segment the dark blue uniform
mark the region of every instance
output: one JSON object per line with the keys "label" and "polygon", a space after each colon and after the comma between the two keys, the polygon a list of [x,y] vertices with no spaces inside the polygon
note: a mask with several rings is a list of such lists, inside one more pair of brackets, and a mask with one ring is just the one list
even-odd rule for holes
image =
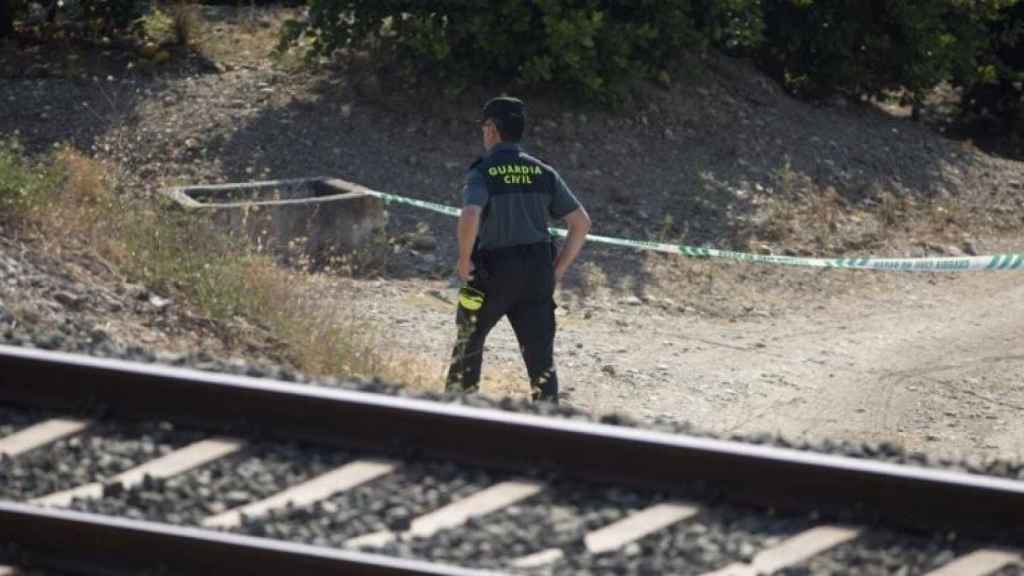
{"label": "dark blue uniform", "polygon": [[553,292],[555,287],[554,264],[555,249],[548,229],[548,219],[560,219],[579,208],[580,204],[555,170],[522,151],[518,144],[500,143],[470,169],[463,193],[465,206],[480,206],[483,210],[473,261],[476,270],[469,286],[484,294],[483,304],[477,311],[460,304],[457,314],[458,335],[447,380],[447,391],[473,392],[478,388],[484,342],[488,333],[503,316],[508,316],[520,346],[530,380],[532,398],[557,402],[558,386],[553,360],[555,325]]}

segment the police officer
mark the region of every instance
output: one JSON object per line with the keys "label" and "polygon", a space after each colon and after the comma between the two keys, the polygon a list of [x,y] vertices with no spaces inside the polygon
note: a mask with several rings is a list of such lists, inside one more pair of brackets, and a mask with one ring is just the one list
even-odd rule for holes
{"label": "police officer", "polygon": [[[463,191],[463,207],[457,229],[459,252],[457,272],[466,285],[460,292],[457,320],[458,335],[448,373],[446,388],[448,392],[476,392],[480,376],[484,342],[488,333],[503,316],[507,316],[517,337],[530,380],[532,399],[558,402],[558,384],[553,359],[553,343],[555,334],[554,289],[581,250],[591,225],[588,214],[555,170],[522,150],[520,143],[526,124],[526,108],[521,100],[509,97],[496,97],[484,104],[481,126],[485,155],[474,163],[467,174]],[[548,227],[548,219],[565,220],[569,233],[560,251],[555,249]]]}

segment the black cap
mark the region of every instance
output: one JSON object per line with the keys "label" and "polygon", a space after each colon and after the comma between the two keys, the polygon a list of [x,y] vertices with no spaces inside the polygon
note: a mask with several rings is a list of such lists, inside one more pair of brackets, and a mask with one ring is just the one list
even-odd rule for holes
{"label": "black cap", "polygon": [[520,138],[525,127],[526,119],[526,107],[522,100],[512,97],[502,96],[493,98],[484,105],[483,112],[483,120],[492,119],[503,134],[515,140]]}

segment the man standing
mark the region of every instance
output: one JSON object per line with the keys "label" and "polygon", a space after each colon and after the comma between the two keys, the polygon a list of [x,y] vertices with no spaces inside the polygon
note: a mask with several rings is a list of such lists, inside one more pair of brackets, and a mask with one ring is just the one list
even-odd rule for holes
{"label": "man standing", "polygon": [[[457,267],[459,277],[467,283],[460,293],[457,315],[458,336],[447,378],[447,392],[476,392],[479,383],[484,342],[488,333],[502,317],[507,315],[517,338],[530,380],[532,399],[558,402],[558,384],[553,359],[553,344],[555,332],[554,289],[581,250],[591,225],[590,217],[555,170],[524,152],[519,145],[526,125],[526,111],[523,101],[509,97],[497,97],[485,103],[481,126],[485,155],[470,167],[463,190],[463,207],[458,224],[459,257]],[[560,251],[556,251],[548,227],[548,218],[566,221],[569,235]]]}

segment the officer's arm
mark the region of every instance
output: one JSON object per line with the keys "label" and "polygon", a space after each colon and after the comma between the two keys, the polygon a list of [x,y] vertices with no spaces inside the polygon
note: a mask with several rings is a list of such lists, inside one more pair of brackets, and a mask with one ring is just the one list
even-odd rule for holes
{"label": "officer's arm", "polygon": [[459,251],[457,270],[460,277],[464,280],[469,281],[473,268],[471,258],[480,226],[481,214],[489,199],[489,195],[482,176],[478,171],[471,168],[467,174],[463,190],[463,206],[457,228],[457,235]]}
{"label": "officer's arm", "polygon": [[591,226],[591,220],[585,209],[581,206],[564,217],[568,228],[567,239],[556,257],[555,266],[556,279],[560,281],[581,250]]}
{"label": "officer's arm", "polygon": [[459,219],[457,230],[459,253],[457,268],[459,276],[464,280],[468,281],[473,271],[473,266],[471,258],[478,232],[482,207],[474,205],[466,205],[462,210]]}

